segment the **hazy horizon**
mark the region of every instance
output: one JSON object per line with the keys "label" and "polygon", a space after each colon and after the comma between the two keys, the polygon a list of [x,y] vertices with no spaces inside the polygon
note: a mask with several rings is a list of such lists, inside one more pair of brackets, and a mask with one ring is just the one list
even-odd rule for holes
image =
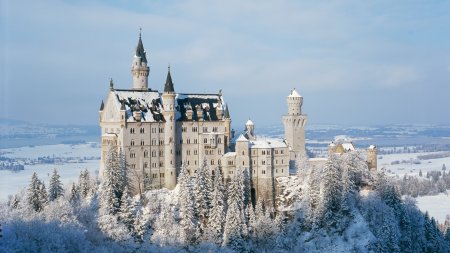
{"label": "hazy horizon", "polygon": [[233,1],[214,3],[193,0],[188,2],[106,1],[44,1],[0,1],[1,52],[0,117],[36,123],[79,125],[98,125],[98,109],[108,91],[110,78],[114,78],[115,88],[131,88],[130,68],[140,28],[150,67],[149,88],[162,90],[169,63],[176,93],[215,93],[221,90],[229,107],[234,126],[242,126],[249,117],[259,126],[281,125],[281,116],[287,111],[285,98],[292,88],[296,88],[304,98],[303,112],[309,116],[309,124],[357,125],[364,126],[414,124],[450,125],[448,99],[450,87],[450,18],[447,14],[450,6],[448,2],[381,1],[377,2],[343,1],[327,3],[284,1],[274,4],[270,1],[247,2]]}

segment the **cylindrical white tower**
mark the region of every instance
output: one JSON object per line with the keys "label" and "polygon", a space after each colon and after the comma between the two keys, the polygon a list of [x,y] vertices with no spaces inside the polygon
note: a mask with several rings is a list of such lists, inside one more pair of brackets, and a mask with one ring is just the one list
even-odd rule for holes
{"label": "cylindrical white tower", "polygon": [[164,137],[165,152],[164,156],[165,176],[165,187],[169,189],[174,189],[176,185],[177,172],[176,169],[176,124],[175,101],[176,95],[174,92],[173,85],[170,73],[170,67],[169,70],[165,86],[164,93],[162,94],[163,112],[164,117],[165,121]]}
{"label": "cylindrical white tower", "polygon": [[287,97],[288,112],[287,115],[283,116],[283,122],[285,130],[284,136],[286,141],[289,146],[291,157],[291,161],[295,161],[298,156],[306,154],[305,143],[305,133],[304,128],[306,124],[307,120],[307,115],[302,115],[301,109],[303,102],[303,98],[294,88]]}
{"label": "cylindrical white tower", "polygon": [[136,49],[132,65],[131,71],[133,78],[133,89],[136,90],[140,90],[144,91],[148,90],[148,78],[150,70],[147,64],[146,52],[145,52],[141,38],[141,34],[139,34],[139,40]]}

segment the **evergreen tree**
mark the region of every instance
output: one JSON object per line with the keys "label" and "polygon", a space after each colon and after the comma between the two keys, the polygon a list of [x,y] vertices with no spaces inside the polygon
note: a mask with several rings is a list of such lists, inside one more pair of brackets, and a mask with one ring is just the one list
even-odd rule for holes
{"label": "evergreen tree", "polygon": [[324,167],[322,172],[323,176],[320,186],[321,186],[321,200],[317,211],[322,225],[327,228],[336,228],[339,221],[339,213],[341,209],[342,197],[342,189],[340,169],[338,166],[335,156],[331,155],[327,161]]}
{"label": "evergreen tree", "polygon": [[78,204],[78,203],[80,199],[80,195],[77,187],[74,182],[72,185],[69,199],[70,203],[74,204]]}
{"label": "evergreen tree", "polygon": [[84,171],[80,172],[79,179],[79,185],[78,185],[80,192],[81,197],[86,198],[90,192],[91,191],[91,187],[90,176],[89,172],[86,168]]}
{"label": "evergreen tree", "polygon": [[131,205],[131,200],[128,193],[128,189],[126,186],[122,195],[121,202],[121,204],[119,214],[120,221],[125,225],[130,232],[133,232],[134,222],[133,211]]}
{"label": "evergreen tree", "polygon": [[38,178],[36,173],[34,172],[32,176],[31,182],[27,190],[27,201],[29,205],[34,211],[39,212],[44,208],[44,204],[45,202],[43,198],[44,197],[42,191],[42,183]]}
{"label": "evergreen tree", "polygon": [[154,224],[153,229],[154,227],[154,232],[151,238],[152,242],[160,246],[165,246],[174,245],[178,244],[178,239],[179,239],[177,234],[178,230],[176,224],[173,213],[170,207],[166,205],[162,205],[160,213]]}
{"label": "evergreen tree", "polygon": [[212,195],[211,209],[210,216],[208,220],[208,225],[206,231],[206,237],[208,241],[213,242],[221,246],[222,241],[223,227],[224,225],[226,212],[225,211],[225,203],[223,189],[223,178],[221,173],[219,169],[215,169],[214,178],[214,189],[211,195]]}
{"label": "evergreen tree", "polygon": [[136,213],[133,226],[133,236],[135,240],[135,242],[140,243],[142,243],[144,240],[144,236],[146,232],[146,228],[145,223],[142,222],[143,219],[144,221],[143,212],[140,208]]}
{"label": "evergreen tree", "polygon": [[226,216],[226,220],[223,237],[223,246],[229,246],[233,249],[238,251],[242,251],[245,247],[245,237],[247,234],[247,228],[245,222],[244,211],[242,207],[243,193],[243,186],[242,177],[236,176],[231,181],[228,186],[228,208]]}
{"label": "evergreen tree", "polygon": [[257,220],[256,217],[255,211],[251,203],[247,206],[246,212],[248,213],[248,232],[249,238],[254,239],[255,239],[256,235]]}
{"label": "evergreen tree", "polygon": [[45,183],[41,181],[39,195],[40,200],[43,206],[45,206],[45,205],[48,201],[48,196],[47,191],[45,185]]}
{"label": "evergreen tree", "polygon": [[202,232],[206,222],[209,216],[210,204],[210,194],[208,187],[207,179],[208,175],[206,162],[204,162],[203,165],[198,168],[196,176],[194,179],[194,185],[193,189],[195,202],[195,209],[196,215],[198,219],[200,227],[200,232]]}
{"label": "evergreen tree", "polygon": [[180,240],[183,245],[188,245],[196,243],[197,229],[197,220],[195,219],[194,204],[194,197],[192,192],[192,188],[189,174],[188,174],[186,166],[183,165],[179,176],[179,180],[178,184],[179,190],[179,194],[178,198],[179,204],[180,231]]}
{"label": "evergreen tree", "polygon": [[50,181],[49,186],[49,200],[52,201],[63,195],[64,192],[61,181],[60,182],[60,177],[56,169],[54,169],[53,174]]}
{"label": "evergreen tree", "polygon": [[310,169],[309,167],[307,186],[307,194],[306,192],[307,202],[306,219],[308,223],[311,227],[315,227],[318,223],[317,214],[317,209],[319,208],[320,200],[320,178],[316,172],[317,172],[315,168],[311,167]]}

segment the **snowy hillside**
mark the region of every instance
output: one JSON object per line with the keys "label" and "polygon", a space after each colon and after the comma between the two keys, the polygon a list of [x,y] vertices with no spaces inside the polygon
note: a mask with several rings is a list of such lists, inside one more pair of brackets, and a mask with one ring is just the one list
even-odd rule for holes
{"label": "snowy hillside", "polygon": [[250,198],[248,172],[240,170],[230,182],[224,184],[220,170],[214,169],[215,173],[210,175],[208,167],[200,167],[196,177],[189,177],[186,168],[182,169],[176,189],[147,191],[142,197],[131,198],[128,192],[126,172],[121,155],[110,150],[106,163],[105,176],[102,185],[98,185],[87,170],[80,173],[78,182],[63,187],[57,171],[53,172],[47,185],[34,173],[26,191],[18,194],[6,204],[0,205],[0,218],[5,235],[0,241],[0,249],[6,252],[161,252],[450,252],[450,232],[445,233],[446,227],[439,228],[434,219],[420,212],[411,198],[402,199],[389,178],[379,173],[369,171],[364,160],[355,151],[340,156],[332,156],[322,168],[309,168],[301,158],[297,164],[301,166],[298,175],[285,178],[280,181],[279,195],[274,206],[265,201],[257,201],[254,206]]}

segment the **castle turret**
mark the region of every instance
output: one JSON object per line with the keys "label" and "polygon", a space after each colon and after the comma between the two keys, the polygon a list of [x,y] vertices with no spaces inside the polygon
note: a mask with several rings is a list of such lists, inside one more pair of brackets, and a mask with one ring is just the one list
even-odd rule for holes
{"label": "castle turret", "polygon": [[170,72],[170,67],[169,67],[166,81],[164,89],[164,93],[162,94],[163,112],[165,123],[164,133],[165,157],[164,163],[165,171],[165,187],[169,189],[175,188],[177,175],[176,168],[176,134],[175,101],[176,94],[174,92],[174,88]]}
{"label": "castle turret", "polygon": [[306,124],[307,120],[307,115],[302,114],[301,109],[303,102],[303,98],[294,88],[287,97],[288,113],[287,115],[283,116],[283,121],[285,133],[284,132],[285,139],[289,146],[292,161],[295,161],[298,155],[305,155],[305,135],[304,128]]}
{"label": "castle turret", "polygon": [[251,120],[250,118],[246,123],[246,134],[247,136],[250,140],[255,139],[254,130],[254,124]]}
{"label": "castle turret", "polygon": [[132,65],[131,71],[133,78],[133,89],[135,90],[139,90],[144,91],[148,90],[148,78],[150,70],[148,66],[147,67],[147,62],[146,53],[144,49],[141,37],[141,32],[139,35],[139,39],[138,44],[136,48],[134,57]]}
{"label": "castle turret", "polygon": [[367,164],[370,171],[376,171],[377,169],[377,150],[376,146],[372,145],[370,145],[367,151]]}

